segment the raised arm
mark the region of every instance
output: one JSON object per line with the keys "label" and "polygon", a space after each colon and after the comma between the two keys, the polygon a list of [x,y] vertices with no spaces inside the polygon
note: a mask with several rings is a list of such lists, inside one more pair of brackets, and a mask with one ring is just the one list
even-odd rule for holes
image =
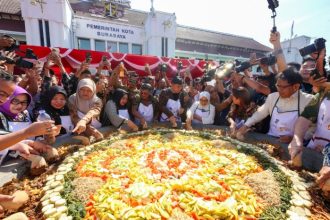
{"label": "raised arm", "polygon": [[276,56],[277,60],[277,64],[278,70],[279,73],[287,69],[287,65],[286,62],[281,45],[280,40],[280,33],[278,32],[274,32],[276,33],[271,32],[270,37],[270,42],[273,46],[274,52],[272,53]]}

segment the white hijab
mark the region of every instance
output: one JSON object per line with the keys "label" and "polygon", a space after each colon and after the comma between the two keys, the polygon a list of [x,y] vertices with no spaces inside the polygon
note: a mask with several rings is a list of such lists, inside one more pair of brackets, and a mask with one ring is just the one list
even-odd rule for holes
{"label": "white hijab", "polygon": [[206,91],[204,91],[199,94],[199,99],[201,99],[203,97],[207,98],[208,102],[209,103],[205,106],[202,106],[199,102],[199,106],[203,108],[208,108],[210,104],[210,93]]}
{"label": "white hijab", "polygon": [[[87,78],[80,80],[78,84],[76,93],[72,95],[69,97],[69,101],[71,104],[76,106],[78,110],[79,111],[84,114],[88,114],[87,113],[96,102],[101,102],[101,100],[97,97],[96,92],[96,87],[95,83],[91,79]],[[93,93],[93,95],[91,99],[90,100],[86,100],[82,99],[79,95],[79,90],[84,87],[90,88]]]}

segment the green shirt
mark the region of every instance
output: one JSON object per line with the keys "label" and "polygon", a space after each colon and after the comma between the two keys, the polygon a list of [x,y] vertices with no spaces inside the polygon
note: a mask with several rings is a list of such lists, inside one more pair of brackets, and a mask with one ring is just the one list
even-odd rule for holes
{"label": "green shirt", "polygon": [[301,115],[303,117],[309,120],[314,123],[318,122],[317,121],[319,109],[321,103],[326,97],[329,101],[330,99],[330,91],[320,91],[320,92],[316,94],[310,102],[305,108]]}

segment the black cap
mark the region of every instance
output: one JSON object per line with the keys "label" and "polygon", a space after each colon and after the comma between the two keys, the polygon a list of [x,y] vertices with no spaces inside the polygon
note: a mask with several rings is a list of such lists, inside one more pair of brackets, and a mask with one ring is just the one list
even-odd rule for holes
{"label": "black cap", "polygon": [[171,84],[177,84],[182,85],[183,83],[183,81],[181,77],[177,76],[176,76],[174,77],[173,77],[171,82],[173,83]]}

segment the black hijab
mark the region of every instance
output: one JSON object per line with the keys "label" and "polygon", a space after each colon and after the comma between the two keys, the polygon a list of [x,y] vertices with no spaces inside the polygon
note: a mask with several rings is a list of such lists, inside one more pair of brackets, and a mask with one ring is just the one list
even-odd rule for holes
{"label": "black hijab", "polygon": [[128,95],[128,92],[122,89],[116,89],[113,94],[112,97],[112,99],[116,105],[117,109],[118,110],[123,109],[127,109],[127,102],[125,105],[121,105],[120,102],[120,101],[124,95]]}
{"label": "black hijab", "polygon": [[44,109],[51,117],[55,122],[56,126],[57,125],[61,124],[61,120],[60,116],[69,116],[69,109],[67,104],[61,109],[57,109],[51,106],[51,102],[55,95],[59,94],[63,94],[66,99],[67,99],[67,94],[63,87],[57,86],[53,86],[47,91],[42,101]]}

